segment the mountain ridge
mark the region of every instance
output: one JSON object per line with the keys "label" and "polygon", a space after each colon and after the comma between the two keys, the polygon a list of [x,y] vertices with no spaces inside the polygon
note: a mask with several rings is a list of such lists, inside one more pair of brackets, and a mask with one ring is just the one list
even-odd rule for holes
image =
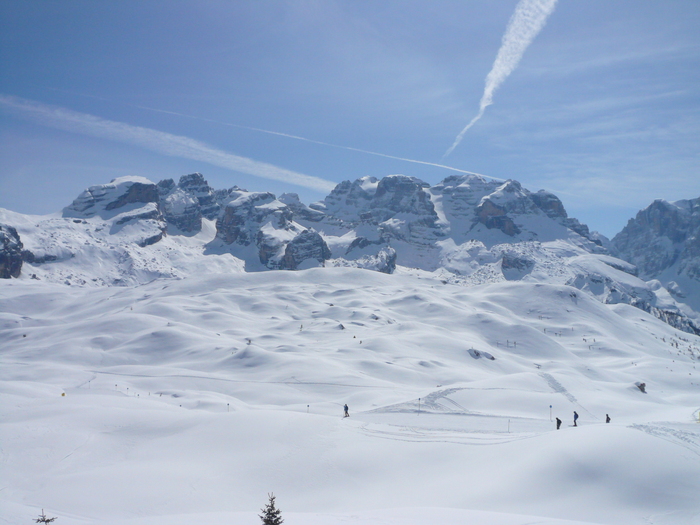
{"label": "mountain ridge", "polygon": [[392,175],[379,179],[368,177],[339,183],[324,200],[307,206],[293,193],[277,196],[268,192],[250,192],[236,186],[223,190],[213,190],[200,172],[154,183],[144,177],[123,177],[85,189],[59,216],[32,217],[0,211],[3,245],[0,266],[6,276],[19,277],[24,264],[26,277],[78,285],[135,284],[158,278],[180,278],[198,271],[240,271],[295,270],[327,266],[358,267],[392,274],[398,267],[439,275],[446,281],[464,285],[509,281],[549,282],[573,286],[606,303],[625,303],[636,306],[687,332],[700,333],[700,305],[696,293],[700,264],[681,266],[683,280],[660,279],[657,270],[666,271],[673,265],[650,266],[650,252],[644,246],[664,243],[663,236],[683,236],[685,253],[695,254],[697,199],[674,204],[655,202],[611,241],[569,216],[557,196],[547,191],[530,192],[517,181],[490,181],[478,175],[453,175],[433,186],[412,176]]}

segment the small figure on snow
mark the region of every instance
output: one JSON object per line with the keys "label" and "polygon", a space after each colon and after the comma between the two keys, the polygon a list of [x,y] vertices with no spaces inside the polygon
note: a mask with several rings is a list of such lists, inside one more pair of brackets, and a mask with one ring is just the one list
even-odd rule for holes
{"label": "small figure on snow", "polygon": [[607,413],[606,416],[606,423],[610,423],[611,419]]}
{"label": "small figure on snow", "polygon": [[579,416],[578,415],[576,411],[574,411],[573,414],[574,425],[572,426],[576,427],[577,425],[577,420]]}
{"label": "small figure on snow", "polygon": [[556,429],[559,430],[562,422],[557,416],[556,419]]}
{"label": "small figure on snow", "polygon": [[349,417],[349,409],[347,404],[345,404],[344,407],[344,417]]}

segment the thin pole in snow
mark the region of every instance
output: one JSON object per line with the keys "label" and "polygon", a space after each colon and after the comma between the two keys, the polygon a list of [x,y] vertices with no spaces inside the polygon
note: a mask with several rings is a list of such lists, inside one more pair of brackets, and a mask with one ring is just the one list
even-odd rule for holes
{"label": "thin pole in snow", "polygon": [[550,423],[552,420],[552,405],[549,406],[550,410]]}
{"label": "thin pole in snow", "polygon": [[420,414],[420,405],[421,399],[419,396],[418,401],[418,414]]}
{"label": "thin pole in snow", "polygon": [[231,411],[230,410],[230,403],[227,403],[227,412]]}
{"label": "thin pole in snow", "polygon": [[309,406],[307,403],[307,413],[309,413]]}

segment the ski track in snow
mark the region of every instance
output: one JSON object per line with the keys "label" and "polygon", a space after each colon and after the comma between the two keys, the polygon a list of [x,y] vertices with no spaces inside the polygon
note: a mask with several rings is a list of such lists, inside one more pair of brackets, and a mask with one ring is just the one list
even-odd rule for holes
{"label": "ski track in snow", "polygon": [[665,426],[674,423],[651,423],[649,424],[634,424],[629,427],[646,433],[650,435],[670,442],[685,448],[697,455],[700,456],[700,428],[696,432]]}
{"label": "ski track in snow", "polygon": [[550,374],[542,372],[540,374],[547,382],[550,387],[556,392],[560,393],[565,397],[573,404],[574,404],[581,410],[587,414],[592,418],[596,420],[600,419],[579,403],[575,396],[574,396],[558,381],[553,377]]}

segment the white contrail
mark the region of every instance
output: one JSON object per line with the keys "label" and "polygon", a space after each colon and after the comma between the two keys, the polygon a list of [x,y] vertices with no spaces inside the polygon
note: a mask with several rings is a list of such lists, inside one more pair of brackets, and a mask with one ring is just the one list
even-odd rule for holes
{"label": "white contrail", "polygon": [[[124,105],[140,109],[197,120],[268,134],[297,140],[320,145],[382,157],[405,162],[430,166],[465,174],[474,175],[496,180],[503,180],[498,178],[489,176],[466,170],[459,169],[448,165],[395,156],[363,149],[315,140],[291,134],[254,127],[191,115],[173,111],[122,102],[117,102]],[[111,102],[116,102],[113,100],[76,92],[63,90],[46,86],[41,86],[45,89]]]}
{"label": "white contrail", "polygon": [[173,115],[198,120],[215,123],[221,125],[234,127],[288,138],[315,144],[357,152],[406,162],[436,167],[456,172],[484,177],[492,179],[501,180],[496,178],[442,164],[401,157],[381,153],[363,149],[315,140],[291,134],[259,128],[194,116],[176,112],[144,106],[128,104],[129,105],[141,109]]}
{"label": "white contrail", "polygon": [[491,70],[485,79],[485,88],[480,103],[479,112],[459,134],[452,145],[443,156],[444,159],[452,152],[461,141],[464,135],[483,115],[486,107],[492,104],[495,91],[517,66],[525,51],[543,27],[556,6],[557,0],[521,0],[517,5],[515,11],[510,19],[503,37],[501,46]]}
{"label": "white contrail", "polygon": [[201,161],[246,174],[306,187],[321,192],[331,191],[337,184],[320,178],[299,173],[270,164],[235,155],[218,149],[196,140],[151,129],[109,120],[59,107],[51,106],[20,98],[0,94],[0,105],[22,116],[52,127],[68,131],[117,141],[134,145],[166,155]]}

